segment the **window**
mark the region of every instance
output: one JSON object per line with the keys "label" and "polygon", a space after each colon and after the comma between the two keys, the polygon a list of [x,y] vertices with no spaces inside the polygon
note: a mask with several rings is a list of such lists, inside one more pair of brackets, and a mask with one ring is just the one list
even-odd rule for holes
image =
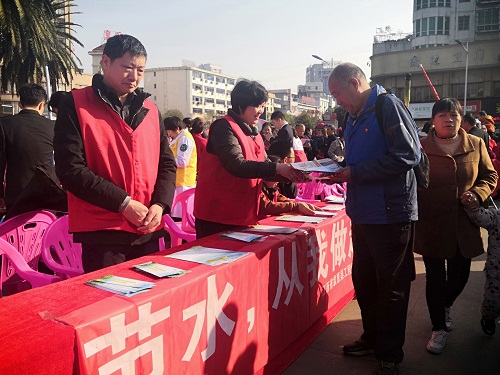
{"label": "window", "polygon": [[469,30],[469,16],[459,16],[458,19],[458,30],[460,31],[465,30]]}
{"label": "window", "polygon": [[478,10],[476,14],[476,31],[495,31],[500,30],[499,19],[499,13],[498,8],[491,8],[489,9]]}
{"label": "window", "polygon": [[216,102],[216,104],[221,105],[225,105],[225,101],[223,100],[217,99]]}
{"label": "window", "polygon": [[217,94],[225,94],[225,89],[223,89],[217,88],[216,91]]}
{"label": "window", "polygon": [[154,85],[154,89],[158,88],[157,87],[156,82]]}
{"label": "window", "polygon": [[418,37],[419,37],[421,33],[420,30],[420,19],[419,19],[415,21],[415,36]]}
{"label": "window", "polygon": [[470,0],[459,0],[459,3],[470,2]]}
{"label": "window", "polygon": [[442,17],[438,17],[437,21],[437,34],[439,35],[443,35],[444,29],[444,18]]}
{"label": "window", "polygon": [[152,73],[154,73],[154,77],[156,77],[156,72],[156,71]]}
{"label": "window", "polygon": [[500,96],[500,81],[495,81],[497,82],[493,82],[493,96],[498,96],[496,97]]}
{"label": "window", "polygon": [[427,29],[428,22],[428,18],[423,18],[421,21],[421,36],[427,36],[428,34],[428,27]]}
{"label": "window", "polygon": [[436,17],[430,17],[429,20],[429,35],[435,35],[436,33]]}

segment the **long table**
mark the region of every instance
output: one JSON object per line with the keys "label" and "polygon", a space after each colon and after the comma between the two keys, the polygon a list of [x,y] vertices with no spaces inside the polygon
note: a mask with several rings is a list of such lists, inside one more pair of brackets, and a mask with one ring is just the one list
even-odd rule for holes
{"label": "long table", "polygon": [[[170,250],[124,263],[55,284],[0,299],[0,374],[182,374],[276,374],[283,370],[304,350],[329,322],[354,296],[351,277],[352,249],[350,238],[350,221],[342,210],[336,215],[318,224],[287,223],[288,226],[299,226],[300,230],[290,235],[270,235],[263,242],[247,243],[225,239],[216,235],[172,249],[177,252],[196,245],[249,252],[246,256],[231,263],[213,267],[164,257]],[[156,286],[150,291],[130,297],[124,297],[84,285],[85,281],[109,274],[156,282]],[[157,279],[131,269],[134,265],[151,260],[188,270],[187,274],[178,278]],[[260,223],[271,225],[282,225],[270,218]]]}

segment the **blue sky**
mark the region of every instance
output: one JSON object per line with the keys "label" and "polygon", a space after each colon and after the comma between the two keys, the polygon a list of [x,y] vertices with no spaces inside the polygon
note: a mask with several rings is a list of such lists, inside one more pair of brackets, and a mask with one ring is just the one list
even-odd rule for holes
{"label": "blue sky", "polygon": [[82,27],[75,27],[76,37],[84,44],[84,48],[77,46],[75,52],[82,62],[81,66],[86,73],[91,73],[91,60],[87,52],[100,45],[105,30],[117,31],[135,36],[144,44],[148,52],[147,68],[182,65],[182,59],[194,61],[198,65],[204,63],[211,63],[221,66],[224,74],[258,80],[268,89],[292,88],[296,91],[297,85],[305,83],[305,71],[308,66],[319,62],[310,56],[315,54],[328,61],[335,60],[352,62],[361,66],[369,78],[370,69],[367,64],[372,53],[372,43],[377,28],[389,26],[395,31],[412,32],[412,0],[341,0],[251,0],[245,1],[223,0],[139,0],[75,0],[77,13],[73,20]]}

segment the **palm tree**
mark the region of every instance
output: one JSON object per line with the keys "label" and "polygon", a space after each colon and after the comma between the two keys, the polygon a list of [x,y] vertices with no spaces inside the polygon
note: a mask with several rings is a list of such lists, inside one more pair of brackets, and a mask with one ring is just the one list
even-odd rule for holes
{"label": "palm tree", "polygon": [[48,67],[50,79],[54,90],[58,81],[62,81],[69,84],[73,77],[73,73],[79,69],[73,57],[78,60],[72,51],[70,41],[83,46],[72,34],[74,26],[80,26],[70,22],[70,15],[76,14],[70,10],[75,6],[72,0],[0,0],[0,40],[1,88],[5,91],[9,87],[13,93],[14,88],[28,82],[39,83],[43,80],[45,66]]}

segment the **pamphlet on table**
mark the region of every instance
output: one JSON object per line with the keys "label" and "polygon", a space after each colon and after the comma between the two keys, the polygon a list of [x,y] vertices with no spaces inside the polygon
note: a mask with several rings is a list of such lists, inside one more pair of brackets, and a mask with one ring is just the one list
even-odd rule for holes
{"label": "pamphlet on table", "polygon": [[149,290],[150,289],[155,286],[155,283],[122,277],[112,275],[108,275],[100,278],[87,281],[85,284],[91,286],[107,291],[129,297]]}
{"label": "pamphlet on table", "polygon": [[321,207],[321,208],[326,211],[339,211],[345,209],[345,206],[341,205],[331,204]]}
{"label": "pamphlet on table", "polygon": [[299,228],[285,227],[278,226],[264,225],[258,224],[251,227],[243,230],[246,231],[273,234],[291,234],[299,230]]}
{"label": "pamphlet on table", "polygon": [[324,198],[325,202],[329,203],[338,204],[344,204],[344,198],[332,195],[331,195]]}
{"label": "pamphlet on table", "polygon": [[134,268],[140,271],[148,273],[160,278],[165,277],[178,277],[183,275],[187,273],[188,271],[151,261],[151,262],[142,263],[134,266]]}
{"label": "pamphlet on table", "polygon": [[325,217],[310,216],[300,215],[283,215],[278,217],[274,220],[281,221],[299,222],[306,223],[319,223],[325,220]]}
{"label": "pamphlet on table", "polygon": [[220,237],[222,237],[241,241],[249,243],[263,240],[266,237],[263,235],[253,234],[249,233],[233,232],[225,232],[220,235]]}
{"label": "pamphlet on table", "polygon": [[329,211],[313,211],[315,215],[315,216],[326,217],[333,217],[337,215],[335,212]]}
{"label": "pamphlet on table", "polygon": [[230,263],[242,257],[246,256],[249,252],[239,252],[235,251],[212,248],[201,246],[194,246],[192,248],[168,255],[166,257],[175,259],[184,260],[192,262],[214,266],[226,263]]}

